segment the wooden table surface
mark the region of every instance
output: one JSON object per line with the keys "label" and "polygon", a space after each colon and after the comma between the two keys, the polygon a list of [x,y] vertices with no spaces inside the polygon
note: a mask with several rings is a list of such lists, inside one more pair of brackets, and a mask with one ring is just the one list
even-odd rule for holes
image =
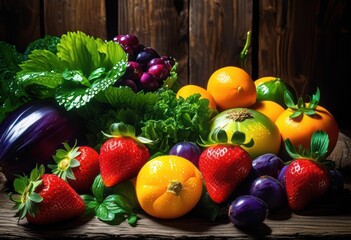
{"label": "wooden table surface", "polygon": [[119,225],[109,225],[94,218],[82,217],[52,226],[33,226],[28,224],[26,220],[23,220],[18,223],[14,216],[15,212],[12,208],[13,204],[8,198],[4,191],[0,191],[0,239],[57,239],[68,238],[101,239],[121,238],[129,239],[133,238],[160,239],[186,239],[190,238],[197,239],[281,239],[351,239],[351,171],[348,167],[343,173],[345,177],[345,189],[338,194],[328,195],[311,205],[302,212],[296,213],[287,212],[276,214],[272,214],[260,225],[254,228],[248,229],[239,229],[229,222],[227,218],[214,222],[209,222],[194,215],[190,214],[181,218],[173,220],[160,220],[141,214],[136,226],[132,227],[125,222]]}

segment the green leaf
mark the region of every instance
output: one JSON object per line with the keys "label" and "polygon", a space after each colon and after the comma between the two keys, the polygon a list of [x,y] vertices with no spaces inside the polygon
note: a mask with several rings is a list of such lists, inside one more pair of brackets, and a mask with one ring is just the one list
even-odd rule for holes
{"label": "green leaf", "polygon": [[103,183],[101,175],[99,174],[94,180],[92,187],[92,190],[93,194],[97,200],[98,202],[102,203],[104,199],[104,195],[105,187],[104,183]]}
{"label": "green leaf", "polygon": [[43,197],[38,194],[39,193],[33,192],[29,195],[29,199],[34,202],[37,203],[41,202],[43,199]]}
{"label": "green leaf", "polygon": [[284,101],[287,106],[287,107],[291,108],[295,108],[295,104],[293,99],[290,95],[289,92],[285,91],[284,94]]}
{"label": "green leaf", "polygon": [[60,72],[64,69],[58,56],[52,52],[47,50],[33,50],[31,54],[29,55],[29,59],[20,64],[21,70],[19,73],[21,76],[23,73],[34,72],[48,72],[52,71],[56,72]]}
{"label": "green leaf", "polygon": [[311,152],[316,154],[318,156],[314,157],[319,161],[325,159],[326,155],[328,152],[329,141],[329,137],[327,133],[324,131],[315,131],[312,136],[311,141]]}
{"label": "green leaf", "polygon": [[109,211],[107,207],[105,206],[107,205],[101,204],[100,204],[96,212],[96,216],[97,216],[99,220],[104,221],[113,221],[115,217],[115,214]]}

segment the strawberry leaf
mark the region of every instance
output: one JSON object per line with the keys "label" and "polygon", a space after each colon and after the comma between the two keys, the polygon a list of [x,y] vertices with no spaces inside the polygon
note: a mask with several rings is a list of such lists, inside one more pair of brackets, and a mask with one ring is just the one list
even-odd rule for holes
{"label": "strawberry leaf", "polygon": [[301,158],[313,160],[323,163],[325,161],[326,155],[328,151],[329,139],[328,134],[324,131],[318,130],[313,133],[313,134],[311,138],[310,147],[311,148],[303,148],[302,145],[298,145],[297,150],[296,148],[289,139],[284,140],[285,146],[285,148],[287,152],[292,159],[297,159]]}

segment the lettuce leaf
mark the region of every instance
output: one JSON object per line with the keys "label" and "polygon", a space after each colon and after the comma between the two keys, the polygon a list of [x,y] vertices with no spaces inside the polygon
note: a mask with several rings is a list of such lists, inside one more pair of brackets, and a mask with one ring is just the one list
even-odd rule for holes
{"label": "lettuce leaf", "polygon": [[55,98],[59,105],[63,105],[68,110],[75,108],[79,108],[87,103],[99,93],[115,83],[124,73],[126,69],[127,60],[127,56],[123,49],[119,44],[112,41],[104,41],[100,39],[89,36],[82,32],[69,32],[61,36],[60,41],[57,45],[57,53],[45,49],[33,50],[28,57],[29,59],[20,65],[21,69],[17,74],[17,79],[29,95],[41,98]]}
{"label": "lettuce leaf", "polygon": [[160,152],[164,154],[168,153],[171,147],[178,142],[183,141],[188,141],[195,142],[207,136],[210,128],[210,120],[212,113],[208,106],[208,100],[204,98],[200,99],[200,94],[194,94],[186,99],[180,98],[176,98],[176,93],[171,90],[166,90],[160,93],[160,98],[152,108],[147,110],[142,121],[141,136],[152,140],[156,143],[148,146],[152,154],[156,154]]}

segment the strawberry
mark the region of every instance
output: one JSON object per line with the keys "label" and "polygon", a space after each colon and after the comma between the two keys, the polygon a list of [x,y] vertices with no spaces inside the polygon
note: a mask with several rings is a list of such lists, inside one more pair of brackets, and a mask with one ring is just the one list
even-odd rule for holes
{"label": "strawberry", "polygon": [[[249,147],[253,145],[253,140],[246,144],[243,144],[245,139],[245,134],[238,132],[234,132],[232,140],[232,144],[228,144],[226,138],[226,134],[222,129],[214,139],[216,139],[202,146],[207,146],[200,156],[199,161],[199,169],[201,172],[209,195],[212,200],[217,203],[221,203],[228,199],[229,197],[239,184],[249,175],[252,165],[252,160],[248,152],[241,147],[240,144]],[[220,136],[225,137],[223,140]]]}
{"label": "strawberry", "polygon": [[135,177],[143,165],[146,163],[150,156],[149,149],[142,143],[150,143],[150,141],[144,138],[139,137],[135,137],[135,131],[132,126],[121,123],[116,123],[111,126],[113,135],[104,135],[111,137],[103,143],[100,149],[99,161],[100,165],[100,173],[105,186],[110,187],[115,185],[121,182]]}
{"label": "strawberry", "polygon": [[48,165],[48,167],[52,169],[52,172],[60,177],[64,180],[68,182],[78,193],[85,193],[89,191],[95,178],[99,173],[100,170],[99,165],[99,154],[92,148],[88,146],[77,146],[75,145],[71,148],[67,143],[63,143],[65,149],[58,149],[53,157],[56,164]]}
{"label": "strawberry", "polygon": [[289,206],[292,211],[299,211],[306,207],[307,205],[323,196],[328,191],[330,184],[330,176],[327,167],[333,165],[333,162],[329,160],[325,160],[325,157],[328,151],[329,138],[325,131],[317,131],[312,135],[311,142],[311,149],[302,149],[301,144],[298,151],[293,146],[289,139],[284,140],[287,152],[293,159],[288,166],[285,173],[285,179],[286,189]]}
{"label": "strawberry", "polygon": [[37,167],[32,170],[29,177],[27,176],[20,176],[14,180],[14,189],[19,195],[14,195],[10,192],[10,198],[15,204],[17,211],[15,216],[19,217],[18,222],[25,217],[29,223],[38,224],[49,224],[59,222],[77,217],[81,215],[85,212],[85,204],[83,200],[69,184],[55,174],[45,174],[45,168],[42,164],[39,168]]}

